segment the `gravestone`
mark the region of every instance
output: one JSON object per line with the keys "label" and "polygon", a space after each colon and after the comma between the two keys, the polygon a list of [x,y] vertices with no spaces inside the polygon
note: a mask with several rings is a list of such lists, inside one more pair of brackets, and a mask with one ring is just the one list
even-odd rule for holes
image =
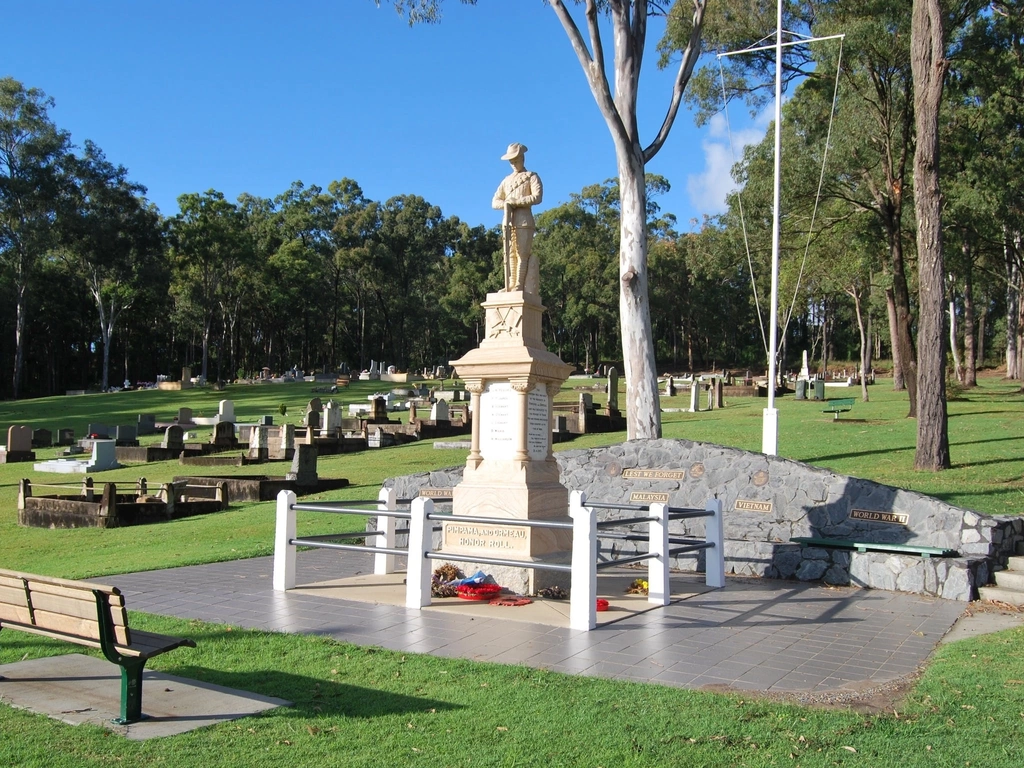
{"label": "gravestone", "polygon": [[341,428],[342,416],[341,405],[332,400],[325,405],[323,413],[323,425],[322,434],[327,437],[337,437]]}
{"label": "gravestone", "polygon": [[179,452],[184,450],[183,429],[177,425],[170,425],[165,429],[164,438],[160,447],[169,450]]}
{"label": "gravestone", "polygon": [[52,446],[52,434],[50,430],[43,428],[32,430],[31,444],[33,448],[48,448]]}
{"label": "gravestone", "polygon": [[124,446],[137,445],[137,432],[135,426],[129,425],[119,425],[115,427],[115,440],[117,444]]}
{"label": "gravestone", "polygon": [[449,411],[447,402],[442,399],[432,405],[430,415],[430,420],[436,422],[442,421],[446,422],[449,421]]}
{"label": "gravestone", "polygon": [[724,407],[724,382],[722,378],[717,377],[712,381],[713,403],[713,408],[720,408]]}
{"label": "gravestone", "polygon": [[250,434],[248,458],[263,461],[269,459],[269,442],[268,427],[264,425],[257,425],[251,429]]}
{"label": "gravestone", "polygon": [[293,481],[300,487],[314,487],[318,484],[317,463],[318,452],[315,445],[297,444],[295,448],[290,472],[286,474],[286,479]]}
{"label": "gravestone", "polygon": [[70,428],[58,428],[58,440],[57,445],[62,446],[69,446],[75,444],[74,430]]}
{"label": "gravestone", "polygon": [[235,422],[235,411],[233,401],[225,399],[219,402],[217,420],[219,422]]}
{"label": "gravestone", "polygon": [[312,431],[320,430],[321,413],[318,411],[308,411],[305,415],[304,421],[308,429]]}
{"label": "gravestone", "polygon": [[273,426],[273,419],[272,415],[263,415],[258,418],[257,423],[258,426]]}
{"label": "gravestone", "polygon": [[665,393],[664,393],[666,397],[672,397],[676,396],[677,392],[673,377],[672,376],[668,376],[665,383]]}
{"label": "gravestone", "polygon": [[109,428],[107,425],[99,423],[91,423],[87,425],[86,437],[89,438],[108,439],[110,433]]}
{"label": "gravestone", "polygon": [[375,422],[386,421],[388,420],[385,398],[381,397],[375,397],[371,399],[370,421],[371,420]]}
{"label": "gravestone", "polygon": [[614,366],[609,368],[608,372],[607,393],[607,408],[610,410],[618,410],[618,375],[617,370]]}
{"label": "gravestone", "polygon": [[137,435],[141,436],[153,434],[156,432],[156,419],[154,414],[139,414],[137,418]]}
{"label": "gravestone", "polygon": [[690,393],[690,404],[689,411],[695,413],[701,411],[700,402],[700,386],[698,381],[695,379],[691,382]]}
{"label": "gravestone", "polygon": [[268,436],[268,458],[272,460],[289,460],[293,458],[296,443],[295,436],[295,426],[291,424],[285,424],[275,428],[267,428]]}
{"label": "gravestone", "polygon": [[579,396],[579,406],[580,410],[593,410],[593,395],[589,393],[581,393]]}
{"label": "gravestone", "polygon": [[8,428],[7,442],[3,449],[2,462],[9,463],[35,460],[35,455],[32,451],[32,431],[30,427],[23,425],[13,425]]}
{"label": "gravestone", "polygon": [[211,440],[211,444],[221,448],[234,447],[238,444],[235,437],[234,424],[228,421],[220,421],[214,425],[213,434]]}
{"label": "gravestone", "polygon": [[116,461],[116,440],[97,440],[93,441],[91,458],[85,461],[85,472],[92,472],[103,471],[118,468],[122,466]]}
{"label": "gravestone", "polygon": [[810,375],[808,361],[808,355],[807,350],[803,350],[802,355],[802,366],[798,376],[799,379],[808,380],[810,379]]}
{"label": "gravestone", "polygon": [[185,407],[179,408],[176,420],[178,424],[192,424],[193,414],[191,408]]}

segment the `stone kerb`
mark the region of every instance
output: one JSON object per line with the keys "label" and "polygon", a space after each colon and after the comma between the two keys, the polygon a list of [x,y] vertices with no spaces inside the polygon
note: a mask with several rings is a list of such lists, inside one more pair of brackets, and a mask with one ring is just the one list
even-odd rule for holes
{"label": "stone kerb", "polygon": [[[556,454],[563,485],[585,491],[588,498],[607,502],[639,503],[666,499],[671,506],[702,508],[710,497],[720,498],[725,505],[726,569],[735,574],[868,586],[966,600],[974,598],[977,587],[987,582],[992,566],[1003,564],[1024,535],[1024,518],[983,516],[917,493],[840,475],[801,463],[719,446],[680,440],[649,440],[624,443],[609,447]],[[791,543],[789,538],[798,536],[924,546],[958,550],[960,558],[934,558],[807,547]],[[461,478],[461,467],[391,480],[400,499],[415,497],[421,487],[453,487]],[[672,535],[698,538],[705,536],[702,519],[673,522]],[[703,568],[703,554],[676,557],[673,567],[691,571]],[[606,554],[633,554],[639,546],[633,542],[606,541]]]}

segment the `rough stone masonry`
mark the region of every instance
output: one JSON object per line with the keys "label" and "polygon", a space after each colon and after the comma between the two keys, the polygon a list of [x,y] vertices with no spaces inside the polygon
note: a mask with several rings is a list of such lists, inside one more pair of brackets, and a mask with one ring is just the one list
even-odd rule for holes
{"label": "rough stone masonry", "polygon": [[[970,601],[1024,538],[1024,518],[1016,516],[984,516],[925,495],[843,475],[790,460],[715,445],[682,440],[633,440],[608,447],[556,453],[561,482],[571,490],[583,490],[591,501],[635,504],[667,497],[670,506],[702,508],[710,497],[722,498],[725,512],[726,570],[735,574],[872,587]],[[791,537],[809,537],[924,546],[956,550],[960,557],[945,558],[805,547],[790,542]],[[395,487],[399,498],[412,498],[423,488],[451,488],[461,480],[462,467],[390,479],[384,485]],[[610,558],[644,550],[644,542],[605,540],[601,555]],[[702,519],[673,521],[670,532],[675,536],[704,538]],[[703,570],[703,552],[676,557],[672,566],[685,571]],[[602,518],[634,516],[635,512],[602,510]]]}

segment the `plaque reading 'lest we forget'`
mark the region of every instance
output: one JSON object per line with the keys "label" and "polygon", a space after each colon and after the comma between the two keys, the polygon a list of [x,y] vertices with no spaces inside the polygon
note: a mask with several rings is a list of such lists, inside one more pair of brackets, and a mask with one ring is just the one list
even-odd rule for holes
{"label": "plaque reading 'lest we forget'", "polygon": [[514,394],[510,382],[492,382],[487,384],[480,397],[481,420],[480,448],[482,457],[486,460],[513,460],[515,455],[513,415],[515,411]]}
{"label": "plaque reading 'lest we forget'", "polygon": [[538,385],[527,395],[527,450],[531,460],[543,460],[547,458],[549,445],[550,418],[549,413],[549,399],[545,385]]}

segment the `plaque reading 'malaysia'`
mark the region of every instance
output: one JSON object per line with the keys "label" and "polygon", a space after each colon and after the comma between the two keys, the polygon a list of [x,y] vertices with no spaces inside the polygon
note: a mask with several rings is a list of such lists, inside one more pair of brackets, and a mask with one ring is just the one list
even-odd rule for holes
{"label": "plaque reading 'malaysia'", "polygon": [[622,477],[632,479],[661,480],[677,480],[684,479],[686,475],[685,470],[663,470],[641,469],[627,469],[622,472]]}
{"label": "plaque reading 'malaysia'", "polygon": [[630,495],[630,502],[663,503],[668,503],[669,499],[669,494],[664,492],[632,492]]}
{"label": "plaque reading 'malaysia'", "polygon": [[853,520],[858,520],[901,525],[906,526],[909,521],[909,515],[904,513],[896,513],[854,509],[850,513],[849,518]]}
{"label": "plaque reading 'malaysia'", "polygon": [[514,394],[510,382],[489,382],[480,396],[481,415],[480,444],[481,454],[484,459],[503,460],[513,460],[515,455],[514,438]]}
{"label": "plaque reading 'malaysia'", "polygon": [[773,503],[769,501],[757,501],[753,500],[737,499],[734,506],[734,511],[747,511],[769,513],[773,512]]}
{"label": "plaque reading 'malaysia'", "polygon": [[527,450],[531,460],[542,460],[547,459],[550,437],[549,399],[545,385],[539,384],[527,394]]}

